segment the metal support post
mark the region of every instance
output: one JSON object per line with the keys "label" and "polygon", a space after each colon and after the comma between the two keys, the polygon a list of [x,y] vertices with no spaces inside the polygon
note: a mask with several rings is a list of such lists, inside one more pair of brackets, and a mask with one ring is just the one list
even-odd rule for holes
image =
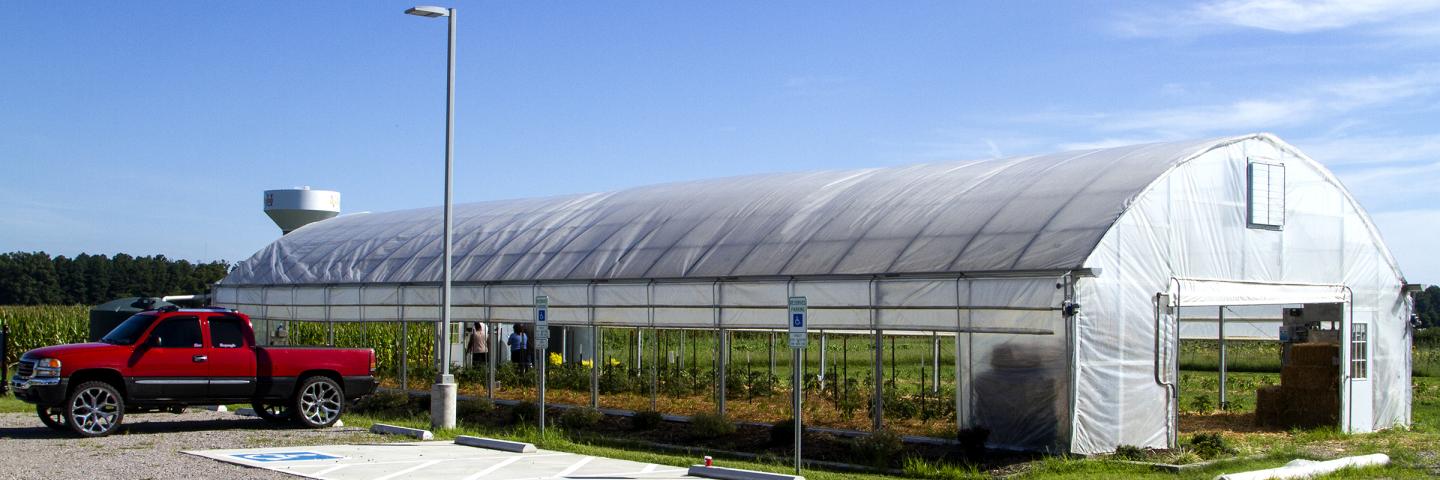
{"label": "metal support post", "polygon": [[1218,307],[1218,328],[1219,350],[1219,406],[1221,410],[1228,410],[1227,385],[1227,354],[1225,332],[1225,306]]}
{"label": "metal support post", "polygon": [[717,412],[723,418],[726,414],[726,394],[728,350],[729,348],[728,331],[724,329],[717,329],[717,335],[719,346],[716,351],[716,362],[715,367],[718,380],[717,387]]}
{"label": "metal support post", "polygon": [[932,393],[939,393],[940,375],[940,367],[941,363],[940,354],[941,350],[940,339],[937,332],[932,332],[933,368],[932,377]]}
{"label": "metal support post", "polygon": [[592,362],[590,374],[590,404],[592,408],[598,408],[599,404],[599,372],[603,364],[600,349],[602,332],[599,326],[592,324],[591,328],[592,332]]}
{"label": "metal support post", "polygon": [[803,414],[802,404],[803,400],[803,382],[801,369],[793,367],[801,363],[804,349],[800,348],[792,348],[792,402],[794,448],[793,452],[795,475],[800,475],[801,469],[803,424],[802,420]]}
{"label": "metal support post", "polygon": [[874,335],[874,363],[873,367],[874,381],[874,391],[872,400],[873,410],[873,427],[875,431],[880,431],[883,427],[883,410],[884,406],[883,397],[884,379],[883,360],[883,352],[884,348],[883,339],[883,330],[876,329]]}
{"label": "metal support post", "polygon": [[408,392],[408,360],[407,356],[408,348],[408,323],[402,319],[401,322],[400,353],[400,383],[403,391]]}
{"label": "metal support post", "polygon": [[499,337],[499,333],[494,322],[490,322],[487,331],[487,340],[490,344],[487,355],[487,373],[486,382],[487,398],[493,402],[494,398],[495,382],[497,358],[500,351]]}
{"label": "metal support post", "polygon": [[820,337],[819,367],[818,384],[822,391],[824,388],[824,383],[826,375],[827,334],[822,330]]}
{"label": "metal support post", "polygon": [[546,422],[546,376],[547,361],[544,349],[537,348],[532,350],[538,364],[537,374],[539,379],[538,384],[538,415],[539,430],[542,438],[545,432]]}

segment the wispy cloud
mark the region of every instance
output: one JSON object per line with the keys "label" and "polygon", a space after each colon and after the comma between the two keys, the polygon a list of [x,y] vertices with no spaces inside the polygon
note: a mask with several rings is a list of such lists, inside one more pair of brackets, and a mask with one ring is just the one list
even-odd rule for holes
{"label": "wispy cloud", "polygon": [[[1321,121],[1345,121],[1342,116],[1361,110],[1382,107],[1392,108],[1404,101],[1433,97],[1440,93],[1440,69],[1427,67],[1413,72],[1388,76],[1375,76],[1337,81],[1298,88],[1281,96],[1237,99],[1231,101],[1153,109],[1101,112],[1075,112],[1053,111],[1014,117],[1017,123],[1063,125],[1091,130],[1111,140],[1099,144],[1106,145],[1118,140],[1191,138],[1221,133],[1273,129],[1314,124]],[[1095,141],[1084,141],[1077,144],[1089,144]]]}
{"label": "wispy cloud", "polygon": [[1203,3],[1187,9],[1165,11],[1158,8],[1124,15],[1116,23],[1117,30],[1124,34],[1138,36],[1180,36],[1204,34],[1231,29],[1256,29],[1291,34],[1297,34],[1369,26],[1375,26],[1377,33],[1396,35],[1430,34],[1436,30],[1423,27],[1436,18],[1431,14],[1440,12],[1440,2],[1420,0],[1219,0]]}

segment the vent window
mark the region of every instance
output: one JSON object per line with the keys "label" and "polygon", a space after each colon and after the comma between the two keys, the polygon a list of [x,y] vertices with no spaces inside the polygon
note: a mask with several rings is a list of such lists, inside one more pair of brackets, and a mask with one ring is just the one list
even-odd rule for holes
{"label": "vent window", "polygon": [[1286,205],[1285,192],[1285,165],[1256,162],[1250,162],[1248,175],[1249,185],[1248,205],[1249,209],[1249,225],[1253,228],[1279,229],[1284,226]]}

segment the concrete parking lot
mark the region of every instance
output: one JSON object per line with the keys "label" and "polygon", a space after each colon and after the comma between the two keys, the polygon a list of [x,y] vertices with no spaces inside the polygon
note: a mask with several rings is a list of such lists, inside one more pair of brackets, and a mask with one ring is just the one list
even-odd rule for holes
{"label": "concrete parking lot", "polygon": [[684,468],[543,450],[532,453],[514,453],[457,445],[449,441],[407,443],[200,450],[187,453],[229,463],[311,478],[334,480],[386,480],[402,478],[473,480],[565,479],[686,479]]}

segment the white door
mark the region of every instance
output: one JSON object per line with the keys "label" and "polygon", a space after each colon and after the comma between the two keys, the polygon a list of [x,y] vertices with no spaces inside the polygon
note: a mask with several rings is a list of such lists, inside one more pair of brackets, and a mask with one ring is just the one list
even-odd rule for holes
{"label": "white door", "polygon": [[1373,432],[1373,385],[1370,373],[1370,331],[1368,322],[1354,322],[1353,317],[1345,334],[1346,346],[1342,351],[1344,361],[1340,367],[1342,376],[1342,427],[1346,432],[1355,433]]}
{"label": "white door", "polygon": [[1167,441],[1171,448],[1178,447],[1178,411],[1179,395],[1177,382],[1179,363],[1178,359],[1179,339],[1179,305],[1172,305],[1172,295],[1156,295],[1156,350],[1155,379],[1158,384],[1166,389],[1168,408],[1168,414],[1166,419]]}

